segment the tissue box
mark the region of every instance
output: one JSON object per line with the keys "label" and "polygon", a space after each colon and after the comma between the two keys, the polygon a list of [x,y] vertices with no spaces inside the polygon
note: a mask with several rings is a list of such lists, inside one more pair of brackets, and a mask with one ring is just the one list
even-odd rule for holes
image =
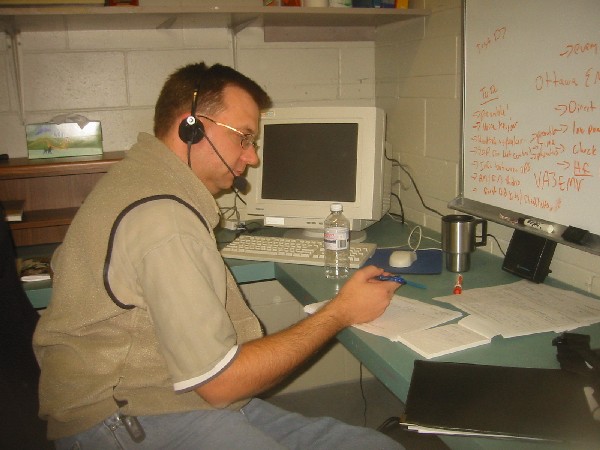
{"label": "tissue box", "polygon": [[102,140],[101,123],[97,121],[90,121],[82,129],[77,123],[71,122],[58,124],[52,123],[43,123],[26,125],[26,136],[28,155],[30,159],[50,158],[93,155],[101,155],[103,151]]}

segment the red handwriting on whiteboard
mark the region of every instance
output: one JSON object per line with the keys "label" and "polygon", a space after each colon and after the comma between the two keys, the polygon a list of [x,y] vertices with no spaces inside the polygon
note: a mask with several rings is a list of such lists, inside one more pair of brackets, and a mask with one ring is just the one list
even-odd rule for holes
{"label": "red handwriting on whiteboard", "polygon": [[482,42],[476,44],[476,47],[479,53],[489,48],[492,44],[496,42],[504,39],[506,35],[506,27],[499,27],[489,36],[485,37]]}
{"label": "red handwriting on whiteboard", "polygon": [[572,44],[566,44],[564,51],[558,54],[562,57],[569,57],[575,55],[591,52],[598,55],[598,43],[594,42],[589,42],[591,43],[586,43],[582,44],[578,43]]}
{"label": "red handwriting on whiteboard", "polygon": [[594,68],[590,68],[588,69],[587,69],[584,75],[585,79],[584,83],[585,87],[589,87],[600,83],[600,70],[592,69]]}
{"label": "red handwriting on whiteboard", "polygon": [[578,80],[574,77],[564,77],[560,75],[555,71],[550,72],[546,72],[543,74],[537,76],[535,80],[535,89],[539,91],[545,88],[558,88],[572,86],[579,86]]}
{"label": "red handwriting on whiteboard", "polygon": [[591,147],[589,147],[585,146],[580,140],[578,143],[572,146],[572,153],[575,154],[581,154],[591,156],[597,156],[597,149],[594,143]]}
{"label": "red handwriting on whiteboard", "polygon": [[595,112],[598,108],[592,101],[584,103],[580,103],[576,101],[572,100],[565,104],[560,104],[556,105],[554,109],[559,112],[560,117],[565,114],[573,114],[583,112]]}
{"label": "red handwriting on whiteboard", "polygon": [[493,111],[485,109],[481,109],[474,112],[472,116],[481,120],[486,118],[495,117],[506,116],[507,111],[508,109],[508,105],[497,105]]}
{"label": "red handwriting on whiteboard", "polygon": [[568,132],[569,128],[569,124],[560,124],[558,125],[550,125],[545,129],[538,130],[534,130],[531,134],[531,143],[535,142],[539,144],[543,143],[545,137],[554,136],[560,134],[564,134]]}
{"label": "red handwriting on whiteboard", "polygon": [[582,162],[578,160],[574,160],[572,164],[568,160],[560,161],[555,164],[562,167],[563,170],[569,170],[572,166],[573,175],[579,177],[588,177],[593,176],[590,171],[590,167],[588,162]]}
{"label": "red handwriting on whiteboard", "polygon": [[489,86],[485,86],[481,88],[479,90],[482,100],[479,105],[484,105],[492,101],[498,100],[499,97],[498,90],[495,85],[491,85]]}
{"label": "red handwriting on whiteboard", "polygon": [[594,124],[589,124],[586,129],[584,126],[581,126],[574,121],[573,120],[572,127],[572,133],[575,135],[586,135],[584,134],[591,135],[600,134],[600,126],[592,125]]}
{"label": "red handwriting on whiteboard", "polygon": [[541,190],[550,189],[564,192],[573,190],[577,192],[581,191],[584,179],[575,176],[571,177],[566,177],[562,175],[558,175],[555,171],[544,170],[534,174],[535,182],[536,186]]}

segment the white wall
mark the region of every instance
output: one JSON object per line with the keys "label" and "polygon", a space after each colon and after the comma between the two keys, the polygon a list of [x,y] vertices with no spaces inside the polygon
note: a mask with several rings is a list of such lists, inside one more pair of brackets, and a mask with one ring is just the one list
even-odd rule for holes
{"label": "white wall", "polygon": [[[108,30],[78,30],[81,24],[71,18],[47,17],[28,19],[34,27],[42,21],[45,28],[51,27],[52,31],[22,32],[18,37],[18,45],[22,60],[22,81],[26,123],[45,121],[60,113],[78,113],[102,122],[105,151],[126,150],[135,142],[138,131],[151,131],[154,103],[167,76],[180,66],[202,60],[209,64],[217,62],[235,67],[261,84],[278,104],[346,102],[372,104],[375,90],[374,42],[326,43],[264,43],[262,28],[250,26],[235,36],[225,28],[195,28],[193,23],[182,29],[128,29],[128,17],[112,17]],[[3,137],[0,150],[12,157],[26,156],[25,132],[20,119],[16,79],[10,38],[6,36],[0,43],[0,133]]]}

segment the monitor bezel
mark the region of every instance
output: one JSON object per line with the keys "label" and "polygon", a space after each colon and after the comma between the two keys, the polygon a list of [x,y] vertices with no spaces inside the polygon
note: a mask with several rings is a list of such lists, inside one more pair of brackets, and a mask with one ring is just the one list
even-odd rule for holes
{"label": "monitor bezel", "polygon": [[323,201],[268,199],[262,198],[262,176],[264,140],[264,128],[270,124],[291,123],[358,123],[356,194],[358,198],[353,202],[342,202],[345,216],[350,220],[352,230],[360,230],[381,219],[389,207],[391,188],[389,181],[391,168],[385,156],[385,114],[382,109],[371,106],[343,107],[337,106],[316,107],[303,106],[301,107],[278,107],[265,111],[261,115],[258,156],[260,161],[258,167],[249,169],[248,174],[250,189],[246,197],[246,212],[251,217],[263,217],[266,225],[288,228],[322,228],[324,219],[329,213],[331,203],[339,201],[334,198]]}

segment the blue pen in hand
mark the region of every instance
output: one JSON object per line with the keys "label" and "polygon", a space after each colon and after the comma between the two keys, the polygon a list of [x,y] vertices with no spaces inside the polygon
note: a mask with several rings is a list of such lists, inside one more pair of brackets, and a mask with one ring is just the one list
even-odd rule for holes
{"label": "blue pen in hand", "polygon": [[411,286],[423,289],[426,289],[426,286],[422,284],[410,281],[403,278],[402,276],[392,274],[394,275],[381,275],[377,277],[378,280],[383,281],[393,281],[399,283],[403,285],[405,284]]}

